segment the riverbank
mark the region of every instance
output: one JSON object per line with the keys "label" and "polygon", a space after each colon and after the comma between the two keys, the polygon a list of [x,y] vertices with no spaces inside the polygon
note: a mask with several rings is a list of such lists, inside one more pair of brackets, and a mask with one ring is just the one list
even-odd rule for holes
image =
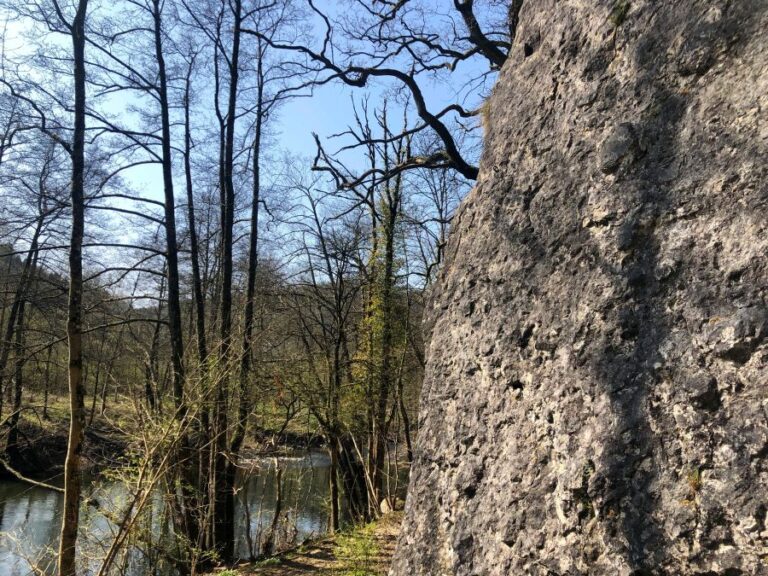
{"label": "riverbank", "polygon": [[[50,395],[46,401],[42,396],[29,393],[26,406],[21,412],[19,422],[19,439],[17,449],[0,455],[14,470],[7,470],[0,460],[0,479],[15,479],[15,472],[32,479],[55,483],[63,474],[67,448],[69,423],[69,411],[68,398],[61,395]],[[136,417],[137,407],[130,399],[122,398],[112,398],[104,413],[95,405],[89,406],[83,447],[81,468],[93,474],[100,470],[118,467],[125,463],[121,460],[136,439],[141,437],[142,420]],[[290,456],[295,453],[323,449],[326,441],[317,430],[309,430],[292,422],[288,425],[280,421],[267,421],[267,426],[252,424],[242,450],[244,459]],[[0,453],[5,445],[5,433],[0,438]]]}
{"label": "riverbank", "polygon": [[[49,418],[47,421],[24,419],[19,422],[19,441],[15,450],[9,450],[4,454],[5,460],[13,468],[13,472],[0,465],[0,479],[15,478],[14,472],[22,474],[26,477],[55,483],[63,475],[68,439],[68,420],[61,418]],[[103,421],[97,421],[85,429],[81,468],[89,472],[118,466],[129,445],[129,438],[122,430]]]}
{"label": "riverbank", "polygon": [[386,576],[393,556],[402,518],[402,512],[395,512],[384,516],[374,523],[303,545],[296,549],[256,563],[240,566],[235,569],[221,570],[213,574],[216,576]]}

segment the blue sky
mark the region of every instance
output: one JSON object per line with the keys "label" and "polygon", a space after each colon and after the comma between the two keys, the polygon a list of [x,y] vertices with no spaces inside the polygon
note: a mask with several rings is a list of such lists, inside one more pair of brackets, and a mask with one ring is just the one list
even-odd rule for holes
{"label": "blue sky", "polygon": [[[293,155],[313,157],[316,151],[311,132],[315,132],[323,139],[329,153],[347,141],[338,139],[329,142],[325,139],[332,134],[344,131],[354,120],[351,108],[350,96],[360,100],[369,94],[371,107],[378,107],[388,87],[398,85],[379,81],[373,82],[365,88],[353,88],[336,81],[315,89],[312,96],[293,99],[285,103],[281,108],[276,122],[270,128],[277,136],[275,145]],[[450,103],[458,101],[470,108],[479,105],[480,99],[476,93],[470,101],[462,101],[462,95],[451,87],[461,85],[463,80],[481,72],[486,63],[469,61],[460,65],[459,70],[452,75],[450,84],[438,81],[419,81],[431,111],[436,111]],[[3,38],[6,50],[10,53],[27,52],[32,47],[22,39],[23,23],[10,22],[4,31]],[[160,184],[159,171],[152,167],[141,167],[131,171],[130,179],[143,187],[153,188]],[[339,15],[339,2],[328,0],[316,0],[317,6],[333,17]],[[109,103],[107,110],[119,112],[126,109],[128,102],[123,96],[117,96]],[[349,156],[348,161],[354,163],[354,159]],[[152,189],[152,195],[157,196],[156,192]],[[319,37],[316,42],[319,47]]]}
{"label": "blue sky", "polygon": [[[311,133],[318,133],[328,153],[351,141],[347,138],[328,140],[330,135],[342,132],[355,122],[350,98],[359,102],[368,95],[370,109],[380,106],[386,93],[393,87],[402,87],[396,82],[376,80],[363,89],[346,86],[338,80],[315,88],[311,97],[300,97],[287,101],[280,109],[271,127],[273,147],[269,150],[271,158],[278,158],[285,151],[296,157],[307,157],[307,171],[317,150]],[[431,111],[436,112],[448,104],[458,102],[468,108],[477,107],[487,89],[470,91],[472,97],[468,98],[453,86],[462,86],[464,81],[481,73],[486,69],[486,63],[471,61],[460,64],[458,70],[451,75],[450,81],[421,79],[420,86]],[[162,199],[162,180],[159,165],[143,165],[124,172],[124,178],[133,189],[142,196],[158,200]],[[12,23],[6,28],[4,36],[5,48],[10,52],[18,51],[27,52],[32,49],[32,44],[25,44],[22,35],[24,24]],[[126,111],[132,98],[118,92],[105,106],[106,110],[122,115],[128,121],[129,116]],[[348,153],[344,156],[345,163],[353,168],[364,168],[364,160],[360,154]],[[182,172],[177,168],[176,178],[178,185],[177,194],[180,209],[182,206]],[[317,4],[333,14],[339,4],[334,2],[324,1]],[[398,124],[402,113],[391,109],[391,116]],[[272,167],[265,161],[264,171],[268,173]],[[319,38],[313,47],[318,50]],[[412,117],[409,121],[413,123],[417,120]]]}

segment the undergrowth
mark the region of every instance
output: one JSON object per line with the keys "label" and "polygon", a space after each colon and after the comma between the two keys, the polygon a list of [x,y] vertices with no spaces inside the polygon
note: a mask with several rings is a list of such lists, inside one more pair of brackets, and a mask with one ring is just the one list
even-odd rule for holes
{"label": "undergrowth", "polygon": [[347,533],[340,534],[336,540],[336,556],[342,563],[344,568],[334,572],[334,576],[377,576],[374,570],[378,549],[374,537],[375,524],[369,524]]}

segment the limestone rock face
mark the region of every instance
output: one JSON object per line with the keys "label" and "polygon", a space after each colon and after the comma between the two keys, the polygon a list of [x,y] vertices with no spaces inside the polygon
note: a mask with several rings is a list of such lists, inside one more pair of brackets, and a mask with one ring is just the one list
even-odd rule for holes
{"label": "limestone rock face", "polygon": [[537,0],[524,2],[515,45],[490,102],[490,119],[479,181],[457,215],[445,265],[431,304],[428,372],[422,398],[419,444],[393,576],[441,575],[767,575],[768,566],[768,0],[617,0]]}

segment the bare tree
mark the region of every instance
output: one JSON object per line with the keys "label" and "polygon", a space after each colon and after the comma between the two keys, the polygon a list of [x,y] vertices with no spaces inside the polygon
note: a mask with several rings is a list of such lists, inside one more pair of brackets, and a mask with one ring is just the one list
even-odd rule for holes
{"label": "bare tree", "polygon": [[75,576],[77,572],[76,563],[76,543],[78,530],[81,487],[80,460],[85,423],[84,390],[82,379],[82,307],[83,285],[82,250],[84,231],[84,218],[85,196],[84,185],[85,155],[86,103],[85,37],[88,0],[79,0],[76,6],[76,12],[71,21],[67,19],[57,1],[53,1],[59,20],[71,34],[73,55],[74,101],[74,127],[70,151],[72,159],[72,185],[71,189],[72,227],[69,262],[70,268],[70,280],[67,330],[69,357],[70,427],[64,478],[65,490],[59,551],[58,570],[60,576]]}
{"label": "bare tree", "polygon": [[[433,5],[416,0],[368,4],[363,0],[350,0],[342,10],[344,17],[335,20],[318,8],[312,0],[307,0],[308,5],[317,17],[324,32],[320,48],[262,37],[274,47],[293,54],[315,77],[309,83],[315,86],[337,81],[353,87],[365,88],[374,80],[389,81],[407,94],[409,105],[420,119],[419,123],[384,140],[373,140],[379,144],[401,140],[429,130],[437,137],[440,146],[422,154],[409,155],[387,169],[375,168],[372,173],[383,179],[391,178],[404,171],[425,168],[451,168],[470,181],[477,178],[478,169],[455,135],[455,129],[468,130],[465,122],[481,113],[481,106],[467,109],[460,99],[433,111],[422,86],[425,81],[456,73],[461,63],[470,63],[479,70],[466,76],[458,76],[456,90],[468,92],[476,103],[486,83],[506,61],[516,30],[517,16],[522,2],[518,0],[511,3],[487,2],[481,18],[473,0],[456,0],[436,19]],[[364,147],[368,141],[353,140],[350,149]],[[318,158],[326,154],[318,138]],[[443,28],[435,28],[434,21],[448,22]],[[260,35],[258,31],[243,29],[246,33]]]}

